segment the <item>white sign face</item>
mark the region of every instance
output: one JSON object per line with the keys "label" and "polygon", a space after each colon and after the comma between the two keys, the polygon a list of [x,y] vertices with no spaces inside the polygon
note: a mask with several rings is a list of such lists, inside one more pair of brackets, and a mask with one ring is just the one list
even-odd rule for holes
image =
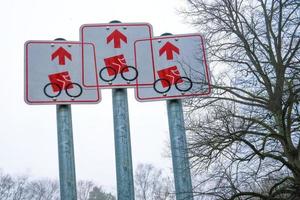
{"label": "white sign face", "polygon": [[[95,83],[88,81],[84,75],[83,81],[86,86],[108,88],[123,88],[136,86],[136,79],[139,75],[134,62],[134,42],[137,40],[147,38],[151,38],[153,34],[151,25],[147,23],[111,23],[107,24],[90,24],[82,25],[80,29],[81,39],[82,43],[94,43],[96,50],[97,71],[99,79],[99,85],[95,85]],[[90,70],[85,67],[84,70]]]}
{"label": "white sign face", "polygon": [[83,60],[83,54],[82,47],[84,47],[86,53],[90,55],[95,55],[95,49],[93,44],[83,44],[80,42],[58,41],[27,41],[25,44],[25,102],[29,104],[62,104],[85,103],[98,103],[100,100],[100,91],[96,88],[88,88],[83,85],[82,78],[83,77],[82,68],[87,65],[90,70],[89,75],[85,77],[91,82],[97,84],[98,77],[97,79],[95,56],[87,57]]}
{"label": "white sign face", "polygon": [[135,60],[136,66],[139,72],[137,79],[136,97],[138,101],[149,101],[156,100],[185,98],[193,96],[209,95],[211,91],[209,70],[207,64],[204,45],[204,41],[201,35],[197,34],[187,34],[183,35],[173,35],[139,40],[135,42]]}

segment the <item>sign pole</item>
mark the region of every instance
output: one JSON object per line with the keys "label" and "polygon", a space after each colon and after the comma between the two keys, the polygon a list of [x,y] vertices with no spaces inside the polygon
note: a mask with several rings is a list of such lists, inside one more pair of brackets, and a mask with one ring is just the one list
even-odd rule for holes
{"label": "sign pole", "polygon": [[76,186],[75,165],[74,153],[73,140],[72,123],[71,110],[71,105],[56,105],[57,121],[58,145],[59,162],[59,166],[60,188],[60,192],[61,200],[76,200],[77,198]]}
{"label": "sign pole", "polygon": [[[131,145],[130,132],[129,117],[128,106],[127,89],[112,89],[113,112],[115,148],[116,169],[117,179],[117,194],[118,200],[134,200],[134,190],[133,173],[132,162]],[[109,22],[112,23],[121,23],[120,21],[116,20]]]}
{"label": "sign pole", "polygon": [[[182,105],[182,101],[177,99],[167,100],[167,107],[169,128],[171,148],[172,160],[174,177],[176,194],[176,200],[193,200],[193,193],[191,177],[189,163],[187,145],[185,129],[183,112]],[[171,33],[165,33],[160,36],[165,36],[172,35]]]}
{"label": "sign pole", "polygon": [[117,186],[118,200],[134,200],[134,193],[133,172],[132,166],[131,145],[130,134],[129,117],[128,108],[127,89],[112,89],[113,110],[114,126],[115,148],[116,167],[117,181]]}
{"label": "sign pole", "polygon": [[176,200],[193,200],[193,195],[191,179],[188,156],[186,136],[184,124],[184,118],[183,113],[182,104],[181,100],[174,99],[176,100],[167,100],[167,107],[169,127],[171,147],[173,168],[174,177],[176,194]]}
{"label": "sign pole", "polygon": [[[75,165],[74,152],[73,139],[72,122],[71,109],[71,105],[56,105],[57,125],[58,146],[59,162],[59,168],[60,190],[60,194],[61,200],[77,200],[76,182]],[[58,38],[54,40],[59,40],[66,41],[62,38]]]}

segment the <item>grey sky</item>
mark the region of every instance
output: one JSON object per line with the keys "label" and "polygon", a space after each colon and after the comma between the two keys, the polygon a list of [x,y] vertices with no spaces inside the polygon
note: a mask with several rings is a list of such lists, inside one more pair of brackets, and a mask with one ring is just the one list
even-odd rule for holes
{"label": "grey sky", "polygon": [[[176,14],[176,10],[185,4],[183,0],[112,0],[108,1],[90,0],[83,1],[75,0],[54,0],[50,1],[40,0],[12,0],[6,1],[2,0],[0,9],[1,33],[1,79],[0,77],[1,90],[0,111],[0,167],[6,172],[16,174],[28,174],[35,177],[45,177],[58,178],[57,140],[55,106],[30,106],[25,104],[23,100],[24,82],[24,41],[29,40],[50,40],[60,37],[75,41],[79,41],[79,28],[82,24],[91,23],[106,23],[112,20],[117,19],[123,22],[147,22],[152,24],[155,36],[168,32],[179,34],[195,32],[192,28],[184,24],[181,17]],[[95,105],[72,105],[73,126],[77,179],[88,179],[105,186],[108,190],[115,190],[115,166],[113,132],[113,124],[111,98],[111,90],[102,90],[102,103]],[[171,167],[171,161],[162,157],[169,137],[165,102],[139,103],[134,99],[133,90],[128,90],[133,159],[134,169],[138,163],[144,162],[151,163],[159,167],[167,169]]]}

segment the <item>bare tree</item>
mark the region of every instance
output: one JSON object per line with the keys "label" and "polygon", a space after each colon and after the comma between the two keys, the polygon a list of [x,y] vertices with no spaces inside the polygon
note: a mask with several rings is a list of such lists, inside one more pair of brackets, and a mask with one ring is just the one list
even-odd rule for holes
{"label": "bare tree", "polygon": [[77,196],[78,200],[88,200],[90,192],[92,191],[95,186],[95,184],[91,181],[84,181],[80,180],[82,181],[78,181],[77,186]]}
{"label": "bare tree", "polygon": [[26,199],[27,187],[28,178],[25,176],[16,176],[14,177],[8,174],[6,174],[2,172],[0,172],[0,199],[3,200],[24,200]]}
{"label": "bare tree", "polygon": [[3,174],[1,171],[0,178],[0,199],[6,200],[7,199],[11,196],[11,192],[14,186],[14,182],[13,178],[9,175],[7,174]]}
{"label": "bare tree", "polygon": [[139,164],[135,172],[135,189],[136,199],[139,200],[171,200],[176,198],[174,198],[174,194],[172,191],[172,182],[168,176],[163,175],[162,170],[157,169],[153,165],[149,164]]}
{"label": "bare tree", "polygon": [[108,193],[105,191],[104,190],[100,185],[100,187],[96,186],[94,187],[93,187],[92,191],[90,191],[89,195],[89,199],[87,200],[116,200],[116,197],[110,193]]}
{"label": "bare tree", "polygon": [[59,198],[59,186],[58,181],[55,181],[47,179],[42,179],[44,180],[37,180],[31,181],[28,185],[27,199],[36,200],[58,200]]}
{"label": "bare tree", "polygon": [[[300,2],[295,0],[187,0],[188,7],[183,13],[187,19],[199,29],[206,37],[209,62],[215,68],[214,75],[213,92],[211,96],[199,99],[192,99],[185,102],[188,120],[187,125],[193,171],[195,175],[199,175],[196,193],[204,199],[266,199],[270,200],[289,199],[300,199],[300,117],[299,113],[300,85]],[[224,68],[224,72],[220,72],[219,68]]]}
{"label": "bare tree", "polygon": [[14,179],[14,187],[12,191],[12,198],[10,199],[15,200],[26,200],[27,190],[28,177],[26,176],[20,176],[15,178]]}
{"label": "bare tree", "polygon": [[[3,173],[0,169],[0,200],[59,200],[60,198],[59,184],[57,180],[45,179],[34,179],[36,180],[31,179],[27,176],[14,176]],[[104,191],[101,186],[96,186],[96,184],[91,181],[78,181],[77,186],[77,200],[116,200],[115,196],[110,193]]]}

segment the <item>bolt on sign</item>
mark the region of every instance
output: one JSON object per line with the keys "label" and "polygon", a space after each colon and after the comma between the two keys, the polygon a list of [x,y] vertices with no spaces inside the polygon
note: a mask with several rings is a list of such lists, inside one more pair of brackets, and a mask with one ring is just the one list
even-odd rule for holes
{"label": "bolt on sign", "polygon": [[[91,82],[85,77],[89,74],[84,72],[83,80],[84,84],[88,87],[115,88],[124,88],[136,86],[136,80],[139,75],[139,73],[134,63],[134,42],[137,40],[147,38],[151,38],[153,34],[151,25],[147,23],[108,23],[104,24],[86,24],[81,26],[80,31],[80,38],[83,43],[94,43],[96,50],[97,73],[99,80],[99,85],[96,85],[95,82]],[[88,72],[89,70],[86,65],[83,70]],[[85,53],[84,55],[89,55]]]}
{"label": "bolt on sign", "polygon": [[[86,78],[92,83],[97,84],[98,79],[96,70],[95,51],[93,44],[77,42],[61,41],[27,41],[25,44],[25,102],[29,104],[62,104],[85,103],[98,103],[101,99],[99,90],[96,88],[88,88],[83,85],[82,78],[83,77],[82,68],[86,65],[89,70]],[[85,53],[89,55],[83,59]],[[85,50],[83,54],[83,46]]]}
{"label": "bolt on sign", "polygon": [[137,40],[134,45],[135,59],[135,65],[140,74],[137,78],[137,85],[135,94],[137,101],[146,101],[170,99],[178,99],[196,96],[203,96],[211,94],[210,77],[205,51],[203,37],[198,34],[185,34],[183,35],[173,35]]}

